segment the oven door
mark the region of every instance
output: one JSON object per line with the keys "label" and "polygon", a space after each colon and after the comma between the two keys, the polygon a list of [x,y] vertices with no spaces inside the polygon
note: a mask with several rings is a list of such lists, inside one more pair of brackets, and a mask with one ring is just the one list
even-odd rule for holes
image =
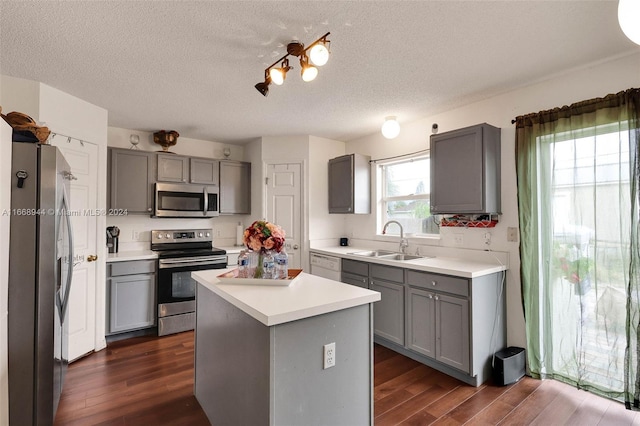
{"label": "oven door", "polygon": [[158,264],[157,296],[158,302],[158,332],[160,336],[193,329],[195,324],[195,304],[196,283],[190,275],[195,271],[226,268],[226,255],[213,255],[211,256],[199,256],[164,259],[159,259]]}
{"label": "oven door", "polygon": [[154,216],[159,217],[196,218],[207,218],[214,217],[219,215],[219,190],[217,186],[209,186],[186,184],[176,184],[156,183],[155,192],[155,205]]}

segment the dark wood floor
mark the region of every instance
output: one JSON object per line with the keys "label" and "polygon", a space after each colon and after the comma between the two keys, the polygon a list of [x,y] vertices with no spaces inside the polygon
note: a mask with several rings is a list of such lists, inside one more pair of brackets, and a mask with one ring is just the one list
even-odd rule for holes
{"label": "dark wood floor", "polygon": [[[503,387],[488,384],[478,387],[472,387],[376,344],[375,351],[375,377],[374,408],[376,425],[497,425],[640,425],[640,413],[624,410],[623,405],[551,380],[540,381],[526,377],[515,384]],[[209,425],[193,394],[193,331],[161,338],[141,337],[111,343],[107,349],[75,362],[70,365],[55,425]]]}

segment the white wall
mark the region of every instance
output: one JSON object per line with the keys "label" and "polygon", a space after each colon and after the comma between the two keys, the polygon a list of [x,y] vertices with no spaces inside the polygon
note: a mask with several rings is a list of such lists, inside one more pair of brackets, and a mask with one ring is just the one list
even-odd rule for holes
{"label": "white wall", "polygon": [[346,236],[345,227],[345,219],[347,215],[339,214],[329,214],[328,209],[328,160],[345,154],[346,146],[345,142],[310,136],[309,141],[309,211],[309,238],[311,246],[317,247],[325,245],[336,246],[340,237]]}
{"label": "white wall", "polygon": [[8,341],[8,276],[9,254],[9,241],[8,237],[10,230],[10,215],[5,213],[10,211],[11,177],[12,129],[4,120],[0,119],[0,151],[2,155],[0,159],[0,233],[3,237],[0,241],[0,426],[8,425],[8,349],[7,345]]}
{"label": "white wall", "polygon": [[[502,156],[502,214],[499,225],[491,230],[491,250],[509,252],[510,269],[507,275],[507,339],[509,345],[525,347],[524,320],[522,311],[519,269],[519,244],[506,241],[507,227],[518,227],[517,195],[515,161],[515,129],[511,122],[516,116],[569,104],[640,86],[640,53],[614,58],[541,81],[526,87],[457,109],[433,115],[412,123],[402,123],[400,111],[398,115],[402,126],[401,134],[395,140],[386,140],[379,133],[347,143],[347,151],[370,155],[374,159],[427,149],[433,123],[439,124],[439,133],[485,122],[501,128]],[[456,247],[453,240],[453,233],[461,233],[464,239],[461,248],[483,250],[485,230],[453,228],[442,228],[440,239],[428,240],[410,239],[413,248],[418,244],[444,247]],[[369,217],[357,216],[347,216],[346,228],[353,237],[381,241],[389,241],[385,238],[376,236],[375,214]]]}

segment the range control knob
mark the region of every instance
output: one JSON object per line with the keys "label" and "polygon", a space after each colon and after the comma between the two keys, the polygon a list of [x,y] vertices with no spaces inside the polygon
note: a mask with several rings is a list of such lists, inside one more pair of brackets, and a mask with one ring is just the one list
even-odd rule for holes
{"label": "range control knob", "polygon": [[211,236],[210,232],[206,232],[206,237],[210,237]]}
{"label": "range control knob", "polygon": [[163,237],[164,236],[160,233],[158,233],[157,236],[158,239],[162,239]]}
{"label": "range control knob", "polygon": [[165,236],[167,239],[170,239],[171,237],[169,233],[166,233]]}
{"label": "range control knob", "polygon": [[199,232],[198,235],[198,237],[202,238],[203,237],[203,233],[201,232]]}

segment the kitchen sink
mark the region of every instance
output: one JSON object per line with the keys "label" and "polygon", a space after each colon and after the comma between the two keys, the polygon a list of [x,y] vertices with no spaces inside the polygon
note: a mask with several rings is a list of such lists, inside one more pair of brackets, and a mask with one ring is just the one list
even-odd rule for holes
{"label": "kitchen sink", "polygon": [[384,250],[373,250],[371,251],[361,251],[348,253],[348,254],[361,256],[368,257],[374,257],[382,259],[390,260],[405,261],[431,257],[427,256],[412,255],[400,253],[392,251]]}
{"label": "kitchen sink", "polygon": [[374,250],[372,251],[362,251],[347,253],[349,254],[368,257],[379,257],[392,255],[399,254],[393,251],[383,250]]}
{"label": "kitchen sink", "polygon": [[390,260],[395,260],[402,261],[418,259],[424,258],[425,256],[412,255],[399,253],[396,253],[392,254],[384,255],[378,256],[378,257]]}

